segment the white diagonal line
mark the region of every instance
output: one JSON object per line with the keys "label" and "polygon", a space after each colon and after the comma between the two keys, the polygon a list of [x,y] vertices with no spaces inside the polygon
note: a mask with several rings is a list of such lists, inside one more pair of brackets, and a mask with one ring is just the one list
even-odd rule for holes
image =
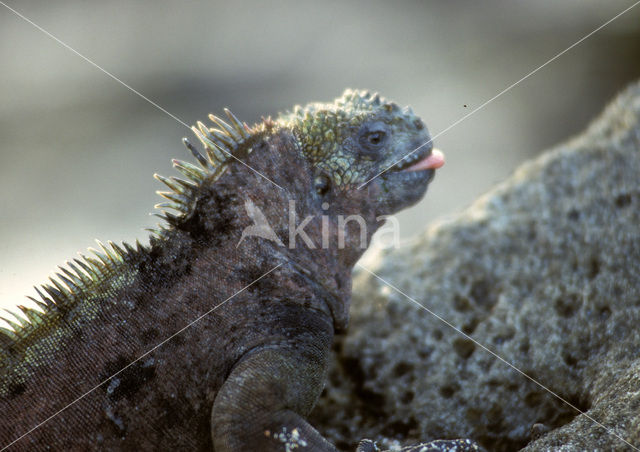
{"label": "white diagonal line", "polygon": [[[5,3],[0,0],[0,5],[5,7],[16,15],[42,32],[52,39],[90,64],[149,103],[175,120],[187,128],[191,130],[191,128],[185,122],[156,103],[114,75],[55,36]],[[283,190],[283,188],[260,172],[236,157],[231,153],[224,149],[220,148],[225,153],[274,185]]]}
{"label": "white diagonal line", "polygon": [[640,449],[634,446],[611,429],[607,427],[553,391],[506,360],[496,353],[468,335],[439,315],[426,307],[404,292],[358,262],[358,266],[375,277],[386,285],[402,295],[411,301],[422,309],[426,311],[451,328],[508,366],[558,399],[566,404],[591,421],[604,429],[608,433],[614,436],[625,443],[636,451],[640,452]]}
{"label": "white diagonal line", "polygon": [[611,23],[640,3],[639,0],[604,23],[597,28],[580,39],[544,63],[504,89],[471,111],[460,118],[419,146],[378,173],[360,185],[357,189],[360,189],[375,179],[389,170],[398,163],[407,157],[433,141],[433,140],[465,120],[501,96],[515,87],[519,84],[545,67],[549,64],[587,39],[597,32]]}
{"label": "white diagonal line", "polygon": [[110,376],[85,393],[74,400],[41,422],[22,435],[0,449],[1,452],[9,447],[34,431],[76,403],[84,398],[92,392],[109,381],[132,365],[151,353],[202,319],[227,302],[284,264],[280,263],[241,289],[200,316],[137,358],[133,361]]}

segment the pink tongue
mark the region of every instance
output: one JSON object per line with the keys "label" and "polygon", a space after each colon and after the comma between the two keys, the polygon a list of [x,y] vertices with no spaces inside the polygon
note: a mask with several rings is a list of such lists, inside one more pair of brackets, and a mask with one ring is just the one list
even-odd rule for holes
{"label": "pink tongue", "polygon": [[432,169],[437,169],[443,166],[445,162],[443,153],[439,150],[434,148],[429,156],[404,169],[404,171],[416,171]]}

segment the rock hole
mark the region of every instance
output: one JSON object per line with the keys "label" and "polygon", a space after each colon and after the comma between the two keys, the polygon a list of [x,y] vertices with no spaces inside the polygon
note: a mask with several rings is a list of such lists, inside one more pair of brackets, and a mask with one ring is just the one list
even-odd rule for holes
{"label": "rock hole", "polygon": [[470,321],[463,325],[461,329],[465,334],[470,335],[474,332],[476,328],[479,323],[479,320],[473,317]]}
{"label": "rock hole", "polygon": [[468,359],[473,353],[475,349],[475,344],[471,340],[464,338],[458,338],[454,340],[453,345],[454,350],[460,357],[464,359]]}
{"label": "rock hole", "polygon": [[501,345],[509,341],[513,338],[515,334],[515,330],[510,329],[507,331],[505,331],[500,334],[493,337],[492,342],[496,345]]}
{"label": "rock hole", "polygon": [[476,304],[488,310],[492,308],[495,305],[496,301],[491,295],[491,285],[484,279],[474,281],[471,286],[470,293],[471,297]]}
{"label": "rock hole", "polygon": [[611,315],[612,311],[611,310],[608,306],[603,306],[605,307],[600,308],[599,312],[599,316],[603,319],[608,319]]}
{"label": "rock hole", "polygon": [[566,364],[570,367],[576,367],[578,363],[578,359],[570,353],[566,353],[563,355],[563,359],[565,363]]}
{"label": "rock hole", "polygon": [[453,308],[457,311],[462,312],[466,312],[472,309],[471,303],[467,297],[464,297],[459,295],[455,295],[453,301]]}
{"label": "rock hole", "polygon": [[573,316],[581,304],[580,301],[576,295],[569,295],[565,298],[559,298],[555,300],[554,307],[557,313],[562,317],[568,318]]}
{"label": "rock hole", "polygon": [[415,394],[413,391],[406,391],[401,397],[401,403],[406,404],[408,404],[414,400]]}
{"label": "rock hole", "polygon": [[628,206],[631,202],[631,198],[630,194],[621,194],[616,197],[615,202],[616,206],[619,208],[623,208]]}
{"label": "rock hole", "polygon": [[567,215],[568,219],[572,221],[576,221],[579,219],[580,213],[575,209],[571,209],[568,213]]}
{"label": "rock hole", "polygon": [[397,378],[402,376],[410,372],[415,368],[412,364],[402,361],[397,364],[396,365],[393,370],[393,375]]}
{"label": "rock hole", "polygon": [[440,387],[439,392],[442,397],[448,399],[452,397],[460,388],[458,384],[453,383]]}

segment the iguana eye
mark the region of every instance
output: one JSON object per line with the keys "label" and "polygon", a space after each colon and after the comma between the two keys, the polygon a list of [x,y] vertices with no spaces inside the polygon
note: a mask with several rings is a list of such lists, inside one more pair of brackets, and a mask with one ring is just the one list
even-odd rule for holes
{"label": "iguana eye", "polygon": [[377,146],[381,144],[384,139],[386,134],[384,132],[380,131],[376,131],[368,134],[367,137],[368,143],[374,146]]}
{"label": "iguana eye", "polygon": [[380,122],[377,122],[372,124],[367,124],[362,127],[359,138],[359,143],[362,150],[370,152],[375,152],[383,148],[387,141],[388,135],[389,135],[387,129],[384,124]]}

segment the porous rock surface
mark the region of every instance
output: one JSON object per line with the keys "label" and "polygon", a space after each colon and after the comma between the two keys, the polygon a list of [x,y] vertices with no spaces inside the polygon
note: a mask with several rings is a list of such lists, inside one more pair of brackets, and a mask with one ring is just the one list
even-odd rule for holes
{"label": "porous rock surface", "polygon": [[[361,268],[355,275],[350,330],[336,342],[334,363],[327,388],[313,414],[312,422],[342,449],[353,450],[355,440],[364,437],[403,444],[442,438],[472,438],[490,450],[509,451],[524,448],[528,451],[634,450],[627,442],[640,449],[640,82],[627,88],[583,134],[527,163],[460,215],[429,227],[413,245],[381,253],[374,264],[364,264],[397,290]],[[526,377],[460,333],[464,332],[531,378]],[[455,330],[415,303],[419,303],[461,331]]]}

